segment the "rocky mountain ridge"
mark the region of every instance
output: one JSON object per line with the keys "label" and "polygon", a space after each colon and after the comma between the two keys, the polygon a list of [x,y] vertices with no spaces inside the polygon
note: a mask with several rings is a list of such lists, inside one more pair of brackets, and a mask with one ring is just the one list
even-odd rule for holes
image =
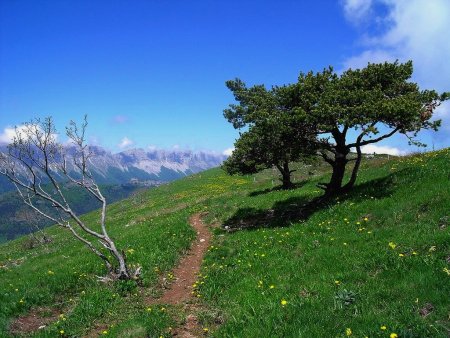
{"label": "rocky mountain ridge", "polygon": [[[172,150],[154,149],[150,150],[138,149],[132,149],[117,153],[113,153],[99,146],[89,146],[92,153],[89,163],[90,169],[98,183],[103,184],[124,184],[132,182],[135,183],[141,181],[167,182],[194,173],[218,166],[226,159],[226,156],[218,153],[202,151],[196,152],[185,150]],[[67,147],[66,152],[70,155],[75,149],[71,147]],[[0,151],[7,152],[6,146],[0,146]],[[0,185],[4,185],[4,180],[0,180]],[[75,167],[72,163],[72,170],[76,171]],[[0,188],[0,192],[6,190],[10,190]]]}

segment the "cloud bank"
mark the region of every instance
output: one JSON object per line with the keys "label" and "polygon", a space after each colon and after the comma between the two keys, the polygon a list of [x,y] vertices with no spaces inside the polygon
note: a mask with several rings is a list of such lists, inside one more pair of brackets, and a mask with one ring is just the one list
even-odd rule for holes
{"label": "cloud bank", "polygon": [[226,156],[231,156],[235,148],[233,147],[229,148],[228,148],[223,151],[222,154]]}
{"label": "cloud bank", "polygon": [[344,0],[343,5],[343,10],[346,17],[351,23],[357,23],[363,20],[366,25],[362,29],[361,43],[365,46],[363,51],[357,55],[352,56],[344,61],[344,66],[354,68],[364,66],[369,62],[391,61],[397,59],[401,61],[413,60],[415,69],[414,76],[421,86],[432,88],[442,91],[449,90],[450,68],[450,45],[448,36],[450,31],[450,1],[446,0]]}
{"label": "cloud bank", "polygon": [[126,137],[123,137],[121,141],[118,145],[119,148],[121,149],[125,149],[131,147],[134,143],[134,141],[125,136]]}
{"label": "cloud bank", "polygon": [[[439,92],[450,91],[450,45],[449,41],[450,27],[450,0],[343,0],[341,4],[346,19],[360,31],[360,52],[345,59],[343,63],[343,69],[365,67],[368,62],[375,63],[398,60],[402,62],[412,59],[414,66],[413,81],[417,82],[422,89],[434,89]],[[442,119],[442,126],[438,133],[424,132],[430,139],[444,147],[448,146],[450,141],[450,103],[447,101],[436,110],[436,118]]]}
{"label": "cloud bank", "polygon": [[0,144],[9,144],[11,141],[12,143],[13,138],[15,135],[15,128],[7,127],[6,127],[0,135]]}
{"label": "cloud bank", "polygon": [[380,146],[372,144],[370,144],[362,147],[361,146],[361,151],[366,154],[374,154],[372,153],[381,154],[386,154],[398,156],[406,155],[407,153],[408,152],[399,149],[399,148],[388,146]]}
{"label": "cloud bank", "polygon": [[[19,133],[22,133],[26,131],[27,127],[24,125],[20,125],[16,127],[5,127],[1,133],[0,134],[0,144],[4,145],[12,143],[13,140],[16,135],[16,128]],[[51,134],[51,136],[53,140],[57,140],[58,138],[58,134]],[[38,129],[42,132],[42,128],[38,125],[37,124]]]}

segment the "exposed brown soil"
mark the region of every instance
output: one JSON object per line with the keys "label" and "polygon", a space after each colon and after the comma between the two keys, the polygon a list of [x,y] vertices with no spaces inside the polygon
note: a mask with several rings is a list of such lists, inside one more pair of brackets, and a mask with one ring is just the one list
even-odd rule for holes
{"label": "exposed brown soil", "polygon": [[[151,298],[146,300],[146,304],[158,304],[185,305],[185,311],[187,315],[183,324],[179,327],[173,329],[171,333],[174,337],[185,338],[190,338],[197,337],[202,334],[202,329],[195,314],[198,310],[195,305],[191,302],[194,298],[192,294],[193,288],[192,286],[197,279],[204,255],[210,244],[211,234],[201,218],[203,213],[198,213],[191,216],[189,221],[191,225],[198,234],[187,254],[182,258],[177,267],[173,270],[174,280],[173,282],[160,298],[156,299]],[[25,315],[17,318],[12,323],[10,327],[11,334],[16,335],[25,335],[36,331],[57,320],[60,312],[55,309],[41,307],[33,309]],[[93,337],[97,335],[101,326],[97,326],[87,337]],[[95,331],[96,334],[91,334]]]}
{"label": "exposed brown soil", "polygon": [[202,334],[202,329],[195,314],[198,310],[193,302],[194,298],[192,293],[193,289],[193,285],[197,279],[204,256],[210,244],[211,234],[207,227],[202,220],[203,213],[198,213],[191,216],[189,221],[191,225],[198,234],[187,254],[182,258],[177,267],[173,270],[174,280],[173,282],[160,298],[156,299],[151,298],[147,300],[147,304],[157,304],[184,305],[184,311],[187,315],[183,323],[178,327],[173,329],[171,333],[173,337],[186,338],[190,338],[197,337]]}
{"label": "exposed brown soil", "polygon": [[211,234],[201,219],[202,213],[198,213],[191,216],[190,221],[191,226],[196,230],[197,236],[190,250],[181,260],[178,265],[173,271],[173,273],[175,280],[159,299],[151,301],[149,303],[161,303],[175,305],[184,303],[189,300],[192,296],[193,287],[192,286],[195,282],[201,266],[204,255],[207,250],[210,243]]}
{"label": "exposed brown soil", "polygon": [[198,320],[197,316],[194,314],[189,314],[186,318],[184,325],[174,329],[171,333],[173,337],[186,338],[193,338],[198,337],[198,334],[201,329]]}
{"label": "exposed brown soil", "polygon": [[33,332],[45,327],[51,323],[56,321],[60,313],[58,310],[47,307],[40,307],[32,309],[26,314],[17,318],[11,323],[10,328],[10,333],[14,335],[21,335]]}

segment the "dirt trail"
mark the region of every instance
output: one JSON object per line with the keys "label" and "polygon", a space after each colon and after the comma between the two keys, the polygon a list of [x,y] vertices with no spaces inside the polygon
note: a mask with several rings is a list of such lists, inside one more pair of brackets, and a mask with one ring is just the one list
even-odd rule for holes
{"label": "dirt trail", "polygon": [[210,245],[211,233],[204,224],[201,218],[202,214],[198,213],[193,215],[192,215],[189,221],[191,225],[197,233],[197,237],[193,243],[191,248],[187,254],[182,258],[178,266],[173,270],[173,274],[176,280],[171,284],[171,288],[164,292],[163,296],[156,301],[160,303],[175,305],[184,303],[192,298],[193,285],[197,279],[204,255]]}
{"label": "dirt trail", "polygon": [[194,284],[200,271],[203,258],[210,244],[212,235],[202,220],[203,213],[198,213],[191,216],[189,220],[190,225],[193,227],[197,234],[196,238],[187,254],[183,257],[176,268],[172,272],[174,276],[175,280],[159,299],[148,299],[147,304],[159,304],[184,305],[184,310],[186,314],[185,321],[178,327],[173,329],[171,333],[173,337],[184,338],[194,338],[202,335],[202,328],[199,323],[196,315],[197,307],[193,302],[194,298],[192,294]]}
{"label": "dirt trail", "polygon": [[57,310],[50,307],[40,307],[31,309],[28,313],[21,316],[17,318],[11,323],[10,328],[10,333],[15,336],[15,335],[30,334],[44,328],[48,325],[57,320],[59,315],[61,312]]}
{"label": "dirt trail", "polygon": [[[172,336],[180,338],[194,338],[202,335],[202,329],[196,316],[197,306],[191,301],[195,299],[192,294],[193,288],[192,286],[196,281],[205,254],[209,246],[212,235],[201,219],[203,213],[197,213],[190,217],[189,222],[196,232],[197,236],[187,254],[181,260],[178,265],[173,271],[175,280],[159,299],[147,299],[146,304],[160,304],[183,305],[187,315],[183,324],[176,328],[171,332]],[[29,333],[37,331],[40,327],[44,327],[57,319],[59,314],[56,310],[49,310],[50,315],[44,316],[40,312],[45,312],[42,307],[16,319],[12,324],[10,329],[12,334],[18,334]],[[85,337],[97,336],[99,331],[98,327]]]}

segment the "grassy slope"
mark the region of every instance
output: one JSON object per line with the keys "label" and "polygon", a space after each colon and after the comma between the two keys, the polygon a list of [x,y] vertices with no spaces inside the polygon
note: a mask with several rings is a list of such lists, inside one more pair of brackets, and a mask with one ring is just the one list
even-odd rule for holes
{"label": "grassy slope", "polygon": [[[0,194],[0,213],[3,217],[0,221],[0,244],[2,243],[30,233],[35,228],[29,225],[26,221],[20,218],[20,214],[24,211],[30,211],[29,207],[25,205],[16,191]],[[86,191],[78,187],[65,189],[65,195],[74,210],[77,214],[83,214],[96,209],[100,208],[100,203]],[[101,189],[106,199],[110,201],[117,201],[128,197],[134,192],[141,188],[137,186],[129,185],[102,185]],[[42,217],[37,217],[33,220],[40,229],[53,224],[50,221]],[[51,215],[55,210],[49,206],[44,210]],[[47,185],[43,187],[47,190]]]}
{"label": "grassy slope", "polygon": [[[66,317],[40,333],[40,336],[53,336],[63,329],[65,335],[81,335],[90,330],[104,330],[96,324],[109,323],[108,335],[117,336],[170,336],[168,329],[181,309],[154,307],[150,313],[142,301],[144,293],[152,293],[159,274],[166,274],[176,263],[179,254],[188,247],[194,235],[187,223],[188,216],[195,211],[208,210],[208,221],[225,223],[231,220],[255,220],[270,209],[275,217],[255,224],[264,227],[228,233],[216,230],[215,242],[206,257],[197,291],[204,305],[200,319],[213,335],[243,337],[326,337],[345,336],[348,327],[354,336],[388,337],[392,331],[402,336],[431,337],[445,337],[448,327],[450,276],[443,270],[450,267],[446,260],[450,254],[449,227],[441,228],[449,209],[449,179],[450,155],[448,150],[397,160],[372,160],[364,163],[355,191],[316,211],[306,220],[285,217],[284,211],[293,209],[320,194],[314,183],[327,178],[314,176],[300,189],[289,191],[271,191],[272,172],[265,172],[254,177],[228,177],[218,169],[207,171],[142,194],[109,207],[112,232],[119,245],[130,251],[129,261],[143,265],[145,288],[128,291],[128,284],[111,287],[98,286],[94,276],[102,273],[101,264],[76,242],[64,238],[62,229],[49,229],[55,239],[48,249],[23,250],[19,239],[0,248],[0,272],[0,335],[6,335],[9,319],[36,305],[59,304]],[[345,295],[344,289],[356,293],[353,303],[346,305],[334,297],[338,294]],[[435,310],[424,319],[417,313],[426,303],[432,303]],[[226,321],[220,327],[215,324],[221,317]],[[395,242],[395,249],[388,245]]]}

